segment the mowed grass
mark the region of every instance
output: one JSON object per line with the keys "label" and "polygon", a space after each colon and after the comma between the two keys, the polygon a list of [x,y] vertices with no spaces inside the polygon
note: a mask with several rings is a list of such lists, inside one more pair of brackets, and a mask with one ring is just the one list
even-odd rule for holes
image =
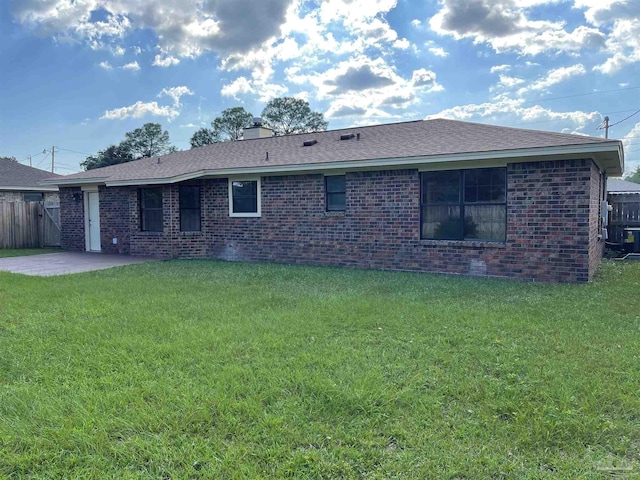
{"label": "mowed grass", "polygon": [[60,249],[46,248],[31,248],[27,249],[0,249],[0,258],[14,257],[45,254],[52,253],[57,253],[61,251]]}
{"label": "mowed grass", "polygon": [[244,479],[265,478],[332,479],[567,479],[638,478],[640,463],[640,263],[605,262],[595,282],[587,285],[549,285],[419,274],[205,261],[170,261],[53,278],[36,278],[0,272],[0,478]]}

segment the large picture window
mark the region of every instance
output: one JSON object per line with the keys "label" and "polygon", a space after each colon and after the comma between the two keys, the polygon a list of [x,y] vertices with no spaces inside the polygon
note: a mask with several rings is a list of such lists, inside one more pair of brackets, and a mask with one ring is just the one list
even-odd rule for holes
{"label": "large picture window", "polygon": [[481,240],[502,241],[506,240],[506,168],[485,168],[483,169],[428,172],[421,173],[421,206],[422,210],[421,233],[423,239]]}
{"label": "large picture window", "polygon": [[162,200],[163,202],[162,187],[157,188],[144,188],[140,189],[140,208],[141,230],[144,231],[163,232],[163,211]]}
{"label": "large picture window", "polygon": [[235,180],[229,179],[229,202],[230,216],[245,217],[259,217],[261,213],[260,190],[261,192],[260,179],[249,179]]}
{"label": "large picture window", "polygon": [[329,176],[325,177],[325,185],[326,207],[326,211],[344,211],[346,206],[346,175],[338,175],[336,176]]}
{"label": "large picture window", "polygon": [[180,226],[180,231],[186,232],[201,231],[201,215],[200,186],[196,185],[181,185],[179,189]]}

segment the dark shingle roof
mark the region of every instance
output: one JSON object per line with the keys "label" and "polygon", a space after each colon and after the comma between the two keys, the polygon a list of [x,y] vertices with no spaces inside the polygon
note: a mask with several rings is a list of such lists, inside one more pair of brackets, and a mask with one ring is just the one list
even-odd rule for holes
{"label": "dark shingle roof", "polygon": [[5,189],[9,187],[42,188],[45,190],[51,189],[51,184],[44,187],[39,183],[45,179],[55,177],[63,177],[56,174],[21,164],[9,158],[0,158],[0,189]]}
{"label": "dark shingle roof", "polygon": [[640,184],[615,178],[608,178],[607,181],[607,192],[612,193],[640,193]]}
{"label": "dark shingle roof", "polygon": [[[311,165],[332,164],[332,168],[339,168],[339,162],[356,162],[377,159],[391,159],[528,149],[569,146],[585,146],[603,143],[612,144],[612,140],[575,135],[503,127],[441,119],[369,126],[321,132],[220,143],[174,153],[157,158],[153,157],[65,176],[63,181],[78,180],[116,182],[139,181],[174,178],[199,172],[266,168],[284,166],[302,170]],[[361,137],[341,142],[340,136],[350,132]],[[318,142],[305,148],[304,143],[313,140]]]}

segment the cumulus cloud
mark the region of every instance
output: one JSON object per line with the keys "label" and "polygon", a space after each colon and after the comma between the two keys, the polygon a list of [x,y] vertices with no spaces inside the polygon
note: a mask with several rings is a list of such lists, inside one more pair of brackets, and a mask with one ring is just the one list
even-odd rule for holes
{"label": "cumulus cloud", "polygon": [[[97,0],[86,0],[74,2],[67,0],[46,0],[39,2],[31,1],[15,2],[13,6],[14,17],[21,23],[46,34],[93,42],[105,37],[112,39],[122,37],[131,31],[148,29],[154,32],[158,40],[157,46],[162,52],[177,57],[196,57],[207,51],[211,51],[223,54],[234,52],[246,52],[278,34],[285,19],[285,13],[292,0],[221,0],[206,2],[199,0],[121,0],[117,1]],[[94,12],[100,12],[104,18],[98,21],[94,20]]]}
{"label": "cumulus cloud", "polygon": [[100,119],[119,120],[130,118],[141,118],[147,116],[151,116],[164,117],[168,119],[173,119],[179,115],[179,111],[169,106],[161,106],[156,102],[147,102],[137,101],[135,104],[128,106],[106,111]]}
{"label": "cumulus cloud", "polygon": [[511,69],[511,65],[505,64],[501,64],[503,65],[498,65],[491,67],[490,72],[491,73],[498,73],[507,72]]}
{"label": "cumulus cloud", "polygon": [[360,91],[374,88],[378,88],[390,85],[394,83],[392,79],[387,76],[385,72],[379,70],[375,72],[370,64],[363,64],[358,66],[350,66],[343,72],[330,79],[325,80],[325,85],[336,86],[330,93],[342,93],[350,91]]}
{"label": "cumulus cloud", "polygon": [[152,64],[154,66],[160,67],[164,67],[164,68],[176,65],[180,63],[180,60],[172,56],[168,55],[163,56],[161,55],[156,55]]}
{"label": "cumulus cloud", "polygon": [[141,67],[139,65],[137,61],[133,61],[122,66],[121,68],[124,70],[136,71],[140,70]]}
{"label": "cumulus cloud", "polygon": [[529,55],[536,55],[550,51],[571,53],[586,49],[602,49],[605,45],[605,35],[596,27],[580,26],[570,32],[566,30],[564,22],[555,22],[543,20],[531,20],[527,15],[527,7],[550,2],[533,0],[522,2],[511,0],[442,0],[440,9],[429,21],[432,30],[441,35],[448,35],[456,39],[473,38],[475,43],[487,43],[498,53],[513,51]]}
{"label": "cumulus cloud", "polygon": [[[599,112],[587,112],[581,111],[557,112],[538,105],[527,106],[522,99],[501,99],[495,101],[478,104],[471,104],[456,106],[428,116],[427,119],[438,118],[445,118],[469,121],[473,120],[508,125],[517,125],[521,123],[545,123],[551,126],[555,121],[555,125],[570,125],[574,131],[590,123],[598,121],[602,118]],[[562,128],[555,128],[556,132]]]}
{"label": "cumulus cloud", "polygon": [[194,95],[194,92],[189,89],[188,87],[184,86],[178,86],[176,87],[164,88],[158,95],[159,98],[163,96],[167,96],[172,98],[174,107],[176,108],[181,106],[180,100],[182,96],[187,95]]}
{"label": "cumulus cloud", "polygon": [[569,67],[562,67],[550,70],[545,75],[519,91],[520,94],[530,91],[534,91],[545,90],[551,86],[565,81],[576,76],[585,74],[586,70],[582,64],[577,64]]}
{"label": "cumulus cloud", "polygon": [[107,61],[103,61],[99,63],[99,65],[100,67],[105,70],[112,70],[113,68],[111,64]]}

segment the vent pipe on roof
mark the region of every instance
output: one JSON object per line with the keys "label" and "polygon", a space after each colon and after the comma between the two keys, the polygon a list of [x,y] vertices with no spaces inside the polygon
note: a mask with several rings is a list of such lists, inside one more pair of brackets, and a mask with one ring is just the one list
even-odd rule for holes
{"label": "vent pipe on roof", "polygon": [[355,137],[355,134],[351,133],[349,134],[344,134],[340,136],[340,140],[349,140]]}
{"label": "vent pipe on roof", "polygon": [[304,147],[309,147],[314,145],[318,143],[318,141],[314,139],[313,140],[305,141],[303,144]]}

